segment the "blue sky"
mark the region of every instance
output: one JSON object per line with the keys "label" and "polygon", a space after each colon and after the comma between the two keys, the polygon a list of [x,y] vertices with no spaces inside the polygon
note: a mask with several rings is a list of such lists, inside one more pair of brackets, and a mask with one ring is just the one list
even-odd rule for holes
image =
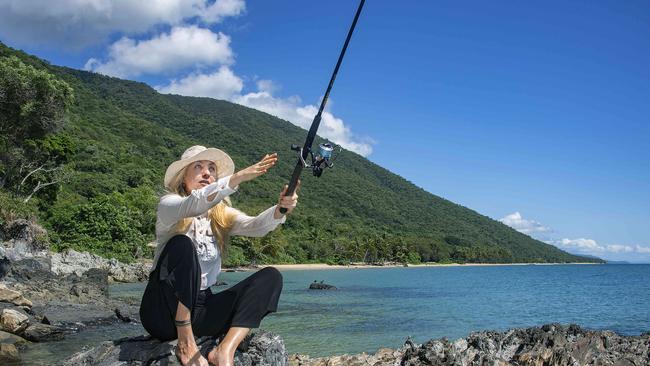
{"label": "blue sky", "polygon": [[[643,1],[550,1],[534,4],[513,1],[471,2],[368,0],[331,95],[328,112],[320,133],[363,155],[430,192],[463,205],[570,252],[596,255],[608,259],[650,263],[650,67],[650,3]],[[147,82],[162,92],[218,97],[266,111],[303,126],[308,126],[325,88],[357,5],[356,1],[304,2],[299,1],[185,0],[135,2],[63,0],[54,10],[44,1],[0,1],[0,41],[58,64]]]}

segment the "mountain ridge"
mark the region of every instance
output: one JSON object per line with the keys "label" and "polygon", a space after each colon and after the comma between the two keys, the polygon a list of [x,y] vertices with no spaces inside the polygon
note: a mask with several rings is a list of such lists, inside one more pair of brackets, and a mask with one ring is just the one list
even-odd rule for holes
{"label": "mountain ridge", "polygon": [[[288,149],[290,144],[304,142],[305,130],[272,115],[230,102],[208,98],[160,94],[146,84],[53,65],[37,58],[9,48],[0,43],[0,57],[14,56],[67,82],[75,92],[76,101],[69,111],[69,121],[59,133],[74,142],[74,152],[66,166],[71,172],[65,185],[36,197],[39,217],[52,234],[51,241],[55,249],[75,248],[89,250],[105,256],[117,253],[119,258],[127,258],[147,250],[143,244],[152,240],[156,198],[162,191],[162,177],[166,165],[175,160],[186,147],[196,144],[218,147],[229,153],[239,168],[250,165],[266,153],[276,151],[281,155],[278,165],[264,176],[241,186],[234,199],[235,205],[252,215],[274,203],[281,188],[286,182],[295,163],[295,154]],[[291,263],[321,261],[340,263],[355,261],[377,262],[386,261],[416,262],[421,261],[497,262],[601,262],[601,260],[576,256],[522,234],[498,221],[431,193],[354,152],[344,150],[334,169],[326,171],[319,180],[304,173],[299,207],[281,230],[261,239],[233,238],[229,261],[234,264],[252,261]],[[113,205],[123,221],[115,224],[137,226],[140,238],[133,240],[123,233],[115,234],[95,223],[111,217],[91,217],[97,208]],[[135,216],[139,223],[132,223],[127,215]],[[319,137],[316,144],[325,140]]]}

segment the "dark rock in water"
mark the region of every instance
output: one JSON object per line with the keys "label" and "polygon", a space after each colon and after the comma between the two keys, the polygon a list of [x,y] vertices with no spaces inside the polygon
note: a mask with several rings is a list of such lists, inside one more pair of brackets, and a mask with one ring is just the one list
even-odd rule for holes
{"label": "dark rock in water", "polygon": [[323,281],[319,282],[315,281],[314,282],[310,284],[309,289],[326,290],[336,290],[337,288],[335,286],[323,283]]}
{"label": "dark rock in water", "polygon": [[120,321],[127,322],[132,322],[132,318],[127,315],[123,315],[119,308],[115,308],[114,311],[116,316]]}
{"label": "dark rock in water", "polygon": [[57,340],[64,338],[64,330],[58,327],[46,324],[40,323],[36,323],[28,326],[26,330],[22,334],[23,337],[31,341],[36,342],[43,342]]}
{"label": "dark rock in water", "polygon": [[[139,336],[141,337],[126,338],[114,341],[104,342],[94,348],[80,352],[63,361],[63,366],[82,365],[96,365],[100,366],[117,365],[181,365],[174,353],[177,341],[161,342],[148,336]],[[287,356],[283,340],[279,336],[272,333],[261,330],[249,336],[242,342],[235,355],[235,366],[287,366]],[[219,341],[213,337],[202,337],[196,341],[204,357]]]}

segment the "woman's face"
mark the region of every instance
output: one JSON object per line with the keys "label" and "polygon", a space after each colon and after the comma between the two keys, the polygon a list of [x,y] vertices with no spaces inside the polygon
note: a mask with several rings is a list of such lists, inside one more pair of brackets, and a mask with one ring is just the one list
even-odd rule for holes
{"label": "woman's face", "polygon": [[216,181],[217,173],[217,168],[215,163],[207,160],[203,160],[194,162],[187,166],[184,176],[183,181],[185,189],[188,194],[193,190],[199,189]]}

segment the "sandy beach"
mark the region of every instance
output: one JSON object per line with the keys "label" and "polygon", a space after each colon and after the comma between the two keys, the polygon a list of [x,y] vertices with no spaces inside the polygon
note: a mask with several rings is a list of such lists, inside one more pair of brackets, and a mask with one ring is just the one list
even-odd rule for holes
{"label": "sandy beach", "polygon": [[[336,269],[354,269],[377,268],[409,268],[432,267],[451,267],[462,266],[466,267],[475,266],[514,266],[537,265],[563,265],[586,264],[599,264],[597,263],[585,263],[578,262],[574,263],[469,263],[465,264],[459,263],[431,263],[411,264],[405,265],[397,263],[393,263],[380,265],[372,265],[361,263],[353,263],[349,265],[331,265],[324,263],[298,264],[286,264],[264,265],[259,265],[258,268],[262,268],[270,266],[277,268],[279,270],[313,270]],[[250,270],[253,268],[237,268],[237,270]]]}

